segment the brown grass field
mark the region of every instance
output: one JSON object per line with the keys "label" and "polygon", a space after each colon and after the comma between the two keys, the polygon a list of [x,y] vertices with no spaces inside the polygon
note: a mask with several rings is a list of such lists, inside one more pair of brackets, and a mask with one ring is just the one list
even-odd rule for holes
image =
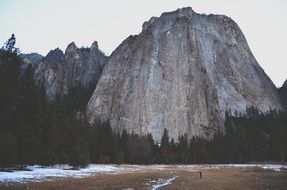
{"label": "brown grass field", "polygon": [[236,168],[214,169],[202,170],[202,178],[199,177],[199,171],[190,171],[175,167],[170,166],[162,170],[156,170],[148,168],[141,171],[116,174],[102,174],[80,179],[68,178],[60,178],[52,181],[38,182],[34,182],[23,184],[13,184],[8,186],[0,185],[0,189],[6,190],[16,190],[20,189],[31,190],[120,190],[129,188],[136,189],[152,189],[152,180],[167,179],[176,176],[175,180],[169,185],[159,188],[162,189],[187,190],[191,189],[216,190],[252,190],[265,190],[269,189],[282,190],[287,189],[287,171],[276,172],[255,167],[253,168]]}

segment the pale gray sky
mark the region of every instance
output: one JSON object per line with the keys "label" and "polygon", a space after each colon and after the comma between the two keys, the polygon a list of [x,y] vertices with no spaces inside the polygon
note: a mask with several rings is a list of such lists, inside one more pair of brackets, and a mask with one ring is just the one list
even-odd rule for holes
{"label": "pale gray sky", "polygon": [[0,44],[2,44],[9,38],[12,33],[15,33],[17,40],[17,45],[24,53],[33,52],[38,52],[45,55],[52,49],[58,47],[64,50],[69,43],[73,41],[79,46],[90,46],[94,40],[99,41],[99,46],[106,54],[110,54],[125,38],[132,34],[138,34],[141,30],[142,23],[153,16],[158,16],[163,12],[172,11],[187,6],[192,7],[197,13],[214,14],[224,14],[236,21],[242,30],[256,59],[277,86],[281,86],[287,77],[286,45],[287,41],[287,0],[140,0],[50,0],[0,0]]}

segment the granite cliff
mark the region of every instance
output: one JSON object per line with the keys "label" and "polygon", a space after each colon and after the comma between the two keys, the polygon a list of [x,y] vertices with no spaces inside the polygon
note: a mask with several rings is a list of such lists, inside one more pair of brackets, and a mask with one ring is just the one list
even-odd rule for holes
{"label": "granite cliff", "polygon": [[272,109],[281,109],[280,97],[275,86],[259,65],[250,50],[243,34],[237,24],[227,16],[219,15],[203,15],[195,13],[191,8],[184,8],[171,12],[162,14],[159,18],[155,17],[144,23],[142,32],[138,35],[128,37],[110,56],[87,107],[87,115],[91,123],[97,120],[110,122],[113,129],[118,131],[125,130],[139,134],[151,133],[156,141],[159,142],[165,127],[169,132],[170,136],[176,140],[179,135],[186,134],[190,137],[195,136],[210,138],[217,132],[224,132],[225,111],[232,113],[239,112],[244,113],[247,107],[253,106],[258,108],[262,113]]}
{"label": "granite cliff", "polygon": [[97,42],[94,42],[90,48],[78,48],[74,42],[69,44],[64,53],[58,48],[49,52],[47,56],[42,59],[35,69],[35,79],[38,84],[44,84],[46,91],[47,98],[51,100],[57,95],[61,96],[68,93],[69,89],[74,86],[79,85],[83,86],[87,86],[91,84],[95,84],[98,80],[102,71],[102,69],[106,63],[108,59],[103,53],[99,50]]}

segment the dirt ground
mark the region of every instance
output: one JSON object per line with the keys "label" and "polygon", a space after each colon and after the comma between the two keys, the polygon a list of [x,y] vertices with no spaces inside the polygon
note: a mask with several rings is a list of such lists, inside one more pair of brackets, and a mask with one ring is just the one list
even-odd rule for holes
{"label": "dirt ground", "polygon": [[276,172],[268,170],[264,170],[260,168],[252,168],[246,169],[235,168],[231,169],[221,169],[209,170],[203,171],[203,177],[199,179],[199,174],[194,172],[180,171],[177,172],[178,177],[176,179],[173,184],[161,189],[197,189],[220,190],[240,190],[263,190],[267,189],[286,190],[287,188],[287,172]]}
{"label": "dirt ground", "polygon": [[95,190],[120,190],[129,188],[136,189],[151,189],[151,181],[161,179],[167,179],[176,176],[175,180],[169,185],[159,188],[162,189],[177,189],[181,190],[188,189],[227,190],[231,189],[258,190],[270,189],[281,190],[287,189],[287,172],[277,172],[269,170],[265,170],[260,168],[238,168],[216,169],[203,170],[201,179],[198,171],[188,171],[178,168],[174,168],[170,167],[163,170],[156,170],[148,169],[140,172],[136,172],[116,174],[105,174],[93,176],[81,179],[74,179],[70,178],[60,179],[53,181],[38,182],[23,184],[15,184],[8,186],[0,186],[0,189],[7,190],[25,189],[26,190]]}

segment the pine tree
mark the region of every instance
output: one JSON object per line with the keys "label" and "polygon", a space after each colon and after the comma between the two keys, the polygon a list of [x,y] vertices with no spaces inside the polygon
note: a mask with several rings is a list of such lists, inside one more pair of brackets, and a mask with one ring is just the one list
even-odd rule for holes
{"label": "pine tree", "polygon": [[188,162],[188,149],[189,151],[188,147],[189,143],[188,145],[188,140],[187,135],[183,135],[179,137],[179,145],[178,145],[180,157],[181,157],[180,162],[183,163],[187,164]]}
{"label": "pine tree", "polygon": [[14,34],[12,34],[10,38],[7,40],[2,48],[4,50],[8,52],[14,53],[17,54],[19,53],[19,49],[15,47],[16,42],[16,38]]}
{"label": "pine tree", "polygon": [[122,148],[123,154],[123,158],[124,162],[128,163],[127,162],[129,161],[128,154],[128,146],[129,136],[126,130],[124,129],[121,136],[121,140],[120,143]]}
{"label": "pine tree", "polygon": [[170,153],[169,137],[167,129],[165,127],[162,138],[161,139],[160,149],[161,157],[161,162],[164,163],[169,163],[169,151]]}

